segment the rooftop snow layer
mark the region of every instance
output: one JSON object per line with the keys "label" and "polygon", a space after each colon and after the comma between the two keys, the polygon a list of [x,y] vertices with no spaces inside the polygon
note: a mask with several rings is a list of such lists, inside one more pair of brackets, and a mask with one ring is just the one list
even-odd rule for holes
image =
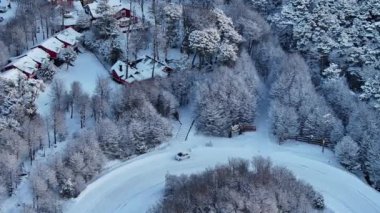
{"label": "rooftop snow layer", "polygon": [[25,78],[26,78],[25,74],[24,74],[19,70],[15,68],[8,70],[0,74],[0,77],[5,79],[14,81],[18,80],[19,76],[21,76]]}
{"label": "rooftop snow layer", "polygon": [[158,76],[161,77],[166,77],[168,74],[165,70],[169,67],[161,62],[155,61],[150,57],[145,55],[145,58],[138,60],[138,61],[134,67],[129,66],[128,72],[128,76],[126,76],[127,66],[128,65],[124,62],[119,60],[112,66],[111,70],[116,72],[117,75],[126,81],[126,82],[131,83],[135,81],[139,81],[146,80],[152,78],[153,67],[154,65],[154,77]]}
{"label": "rooftop snow layer", "polygon": [[59,40],[66,43],[70,45],[75,45],[78,41],[78,40],[82,35],[82,34],[74,30],[74,29],[70,27],[66,29],[58,33],[57,33],[55,37]]}
{"label": "rooftop snow layer", "polygon": [[59,53],[64,46],[64,44],[60,41],[57,39],[53,37],[51,38],[50,38],[42,42],[40,45],[41,46],[45,48],[54,52]]}
{"label": "rooftop snow layer", "polygon": [[27,52],[26,55],[35,61],[41,64],[45,63],[46,61],[50,59],[50,55],[46,52],[40,48],[36,47],[38,48],[34,48]]}
{"label": "rooftop snow layer", "polygon": [[[129,8],[129,4],[128,4],[124,2],[120,2],[120,0],[109,0],[108,3],[113,13],[115,13],[119,11],[124,8]],[[95,18],[99,18],[101,15],[96,12],[97,6],[98,6],[98,2],[94,2],[87,5],[90,10],[93,17]]]}
{"label": "rooftop snow layer", "polygon": [[27,56],[25,56],[13,62],[12,65],[21,71],[26,72],[24,73],[32,74],[37,71],[37,64],[34,60]]}

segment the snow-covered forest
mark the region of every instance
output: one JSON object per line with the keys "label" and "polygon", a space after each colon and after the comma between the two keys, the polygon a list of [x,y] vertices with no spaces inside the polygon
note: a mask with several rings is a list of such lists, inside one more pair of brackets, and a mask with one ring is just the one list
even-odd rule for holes
{"label": "snow-covered forest", "polygon": [[[239,141],[239,134],[251,136],[265,131],[272,147],[303,143],[320,148],[322,159],[326,151],[334,154],[325,160],[339,162],[335,166],[350,173],[375,190],[380,191],[380,3],[375,0],[362,1],[354,0],[146,0],[11,0],[0,28],[0,212],[66,212],[68,203],[74,200],[92,183],[106,174],[109,168],[121,168],[124,162],[134,163],[157,150],[172,150],[170,146],[180,143],[186,144],[192,133],[209,138],[208,149],[224,138],[230,138],[231,142]],[[298,175],[262,158],[255,158],[251,164],[244,160],[231,160],[226,166],[218,166],[196,175],[182,176],[167,175],[162,201],[149,211],[156,212],[178,212],[182,209],[198,211],[257,212],[262,211],[310,212],[333,208],[323,202],[324,194],[306,180],[297,180]],[[181,194],[184,189],[195,197],[187,204],[187,195]],[[261,183],[251,185],[251,177]],[[233,199],[246,200],[242,204]]]}

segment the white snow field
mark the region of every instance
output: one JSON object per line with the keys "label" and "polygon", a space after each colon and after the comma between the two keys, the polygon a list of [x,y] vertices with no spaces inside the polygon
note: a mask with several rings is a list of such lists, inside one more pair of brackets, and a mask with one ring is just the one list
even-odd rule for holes
{"label": "white snow field", "polygon": [[[66,205],[65,212],[74,213],[96,213],[113,213],[117,212],[140,213],[145,212],[162,197],[166,174],[189,174],[199,172],[218,164],[225,163],[231,158],[239,158],[249,159],[259,155],[271,158],[275,165],[279,165],[287,167],[299,178],[310,184],[318,191],[323,194],[327,208],[326,212],[336,212],[341,213],[360,212],[373,213],[380,212],[380,194],[355,176],[341,168],[335,160],[333,153],[328,150],[321,152],[322,147],[295,142],[291,142],[281,145],[276,144],[267,131],[268,127],[264,125],[258,125],[258,132],[245,134],[231,139],[210,137],[198,135],[193,130],[190,134],[188,141],[184,142],[182,138],[175,137],[171,142],[154,151],[117,165],[105,171],[76,198]],[[190,151],[191,159],[179,162],[174,159],[174,155],[181,150]],[[189,122],[192,118],[182,119],[182,122]],[[211,141],[213,146],[205,145]],[[259,123],[268,123],[264,121]]]}

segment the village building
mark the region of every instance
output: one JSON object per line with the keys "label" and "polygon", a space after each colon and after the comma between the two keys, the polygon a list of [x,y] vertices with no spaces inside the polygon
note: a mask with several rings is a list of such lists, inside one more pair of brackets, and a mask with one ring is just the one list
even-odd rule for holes
{"label": "village building", "polygon": [[30,58],[38,64],[38,68],[45,68],[49,66],[50,60],[50,55],[46,52],[40,48],[37,47],[32,49],[25,54],[27,56]]}
{"label": "village building", "polygon": [[34,78],[38,69],[38,63],[34,61],[34,60],[27,56],[24,56],[17,59],[4,67],[3,72],[8,71],[8,72],[16,69],[23,73],[29,78]]}
{"label": "village building", "polygon": [[[118,20],[119,24],[119,27],[125,27],[129,25],[137,22],[137,17],[133,16],[132,12],[129,8],[127,4],[119,2],[121,1],[119,0],[109,0],[108,5],[109,3],[110,9],[111,7],[112,15]],[[98,6],[98,2],[95,1],[84,6],[85,10],[85,12],[91,16],[92,20],[94,20],[102,16],[96,12]]]}
{"label": "village building", "polygon": [[145,58],[140,59],[129,64],[120,60],[117,61],[111,68],[111,73],[112,77],[116,82],[121,83],[125,83],[130,84],[136,81],[141,81],[157,77],[167,77],[174,70],[165,64],[154,59],[148,56],[143,57]]}
{"label": "village building", "polygon": [[27,76],[22,72],[16,68],[12,68],[9,70],[7,70],[1,73],[0,72],[0,77],[7,80],[13,81],[17,81],[20,77],[26,79],[27,79]]}
{"label": "village building", "polygon": [[61,42],[63,43],[65,48],[70,47],[76,47],[82,35],[82,34],[74,30],[73,28],[69,27],[56,34],[55,37],[57,39]]}
{"label": "village building", "polygon": [[42,49],[50,55],[50,58],[55,59],[57,59],[59,55],[60,51],[61,52],[65,45],[60,41],[54,37],[50,37],[52,38],[47,39],[37,46],[38,47]]}

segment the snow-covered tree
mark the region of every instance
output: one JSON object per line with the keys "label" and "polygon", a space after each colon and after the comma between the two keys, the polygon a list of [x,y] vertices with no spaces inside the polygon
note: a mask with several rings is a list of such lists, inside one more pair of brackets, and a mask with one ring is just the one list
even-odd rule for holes
{"label": "snow-covered tree", "polygon": [[361,99],[369,101],[370,105],[379,110],[380,110],[380,74],[371,79],[368,79],[362,87],[363,92],[360,96]]}
{"label": "snow-covered tree", "polygon": [[79,12],[78,17],[77,23],[76,23],[79,28],[84,29],[88,29],[91,25],[91,20],[89,16],[88,14],[87,16],[87,14],[83,12]]}
{"label": "snow-covered tree", "polygon": [[195,52],[194,59],[197,53],[200,57],[200,64],[203,64],[203,62],[206,58],[210,58],[214,54],[217,52],[219,43],[220,41],[220,36],[217,30],[215,29],[207,29],[203,30],[196,30],[192,32],[189,36],[190,48],[194,50]]}
{"label": "snow-covered tree", "polygon": [[73,62],[75,61],[77,57],[77,53],[75,52],[73,48],[68,47],[66,48],[62,48],[64,49],[60,52],[59,56],[59,60],[60,59],[66,63],[67,65],[67,70],[69,66],[73,66]]}
{"label": "snow-covered tree", "polygon": [[[308,70],[309,68],[301,57],[296,55],[292,55],[287,59],[287,63],[283,65],[284,69],[278,79],[273,85],[271,91],[271,96],[283,106],[270,108],[276,111],[270,112],[274,115],[281,114],[282,107],[287,107],[294,110],[298,115],[298,120],[301,128],[299,132],[300,136],[307,136],[316,138],[321,140],[326,138],[334,142],[338,142],[343,135],[343,127],[341,121],[337,119],[331,109],[327,105],[322,97],[318,95],[311,81],[310,74]],[[275,110],[281,110],[279,113]],[[276,123],[276,119],[272,122]],[[286,113],[285,116],[289,116]],[[290,117],[289,120],[293,120]]]}
{"label": "snow-covered tree", "polygon": [[225,43],[224,42],[219,46],[218,50],[217,59],[220,63],[225,64],[227,64],[231,62],[235,62],[237,59],[238,58],[237,53],[238,48],[233,44]]}
{"label": "snow-covered tree", "polygon": [[353,139],[349,136],[344,136],[341,141],[336,144],[335,149],[335,154],[337,157],[340,163],[344,166],[350,171],[359,169],[359,161],[358,163],[359,157],[359,147],[356,142],[352,140]]}
{"label": "snow-covered tree", "polygon": [[97,124],[96,131],[97,137],[99,141],[99,145],[103,152],[106,156],[112,159],[119,159],[123,157],[127,153],[123,153],[123,151],[120,147],[120,143],[123,143],[122,139],[122,135],[120,126],[116,124],[112,121],[106,118],[106,119],[99,120],[101,121]]}
{"label": "snow-covered tree", "polygon": [[295,109],[295,108],[283,105],[277,101],[273,101],[275,102],[271,103],[270,115],[272,122],[272,130],[273,132],[279,139],[281,141],[288,138],[293,138],[299,135],[301,127],[299,121],[299,117]]}
{"label": "snow-covered tree", "polygon": [[334,63],[331,63],[329,67],[323,70],[322,75],[326,78],[330,80],[338,79],[341,75],[342,71],[343,70],[339,69],[338,65]]}
{"label": "snow-covered tree", "polygon": [[43,80],[43,82],[44,82],[48,83],[52,81],[56,71],[55,70],[52,65],[49,65],[49,66],[39,69],[38,70],[36,76],[37,74],[37,78]]}
{"label": "snow-covered tree", "polygon": [[218,9],[214,9],[212,12],[214,16],[215,14],[216,20],[216,25],[220,33],[221,40],[222,42],[226,42],[237,45],[238,44],[243,41],[242,40],[242,36],[234,29],[234,25],[232,19],[226,16],[224,12],[222,10]]}
{"label": "snow-covered tree", "polygon": [[108,3],[108,0],[102,0],[98,2],[98,5],[96,9],[96,13],[100,16],[94,23],[93,27],[94,27],[93,31],[98,38],[103,39],[107,39],[111,37],[112,36],[116,36],[117,25],[117,21],[112,14],[111,9]]}
{"label": "snow-covered tree", "polygon": [[[297,180],[289,170],[279,167],[273,167],[270,160],[259,157],[254,159],[252,163],[239,159],[231,159],[227,165],[221,165],[198,174],[189,176],[183,175],[179,176],[169,175],[166,176],[165,190],[165,198],[149,212],[166,212],[171,213],[178,212],[179,209],[187,209],[191,211],[198,209],[206,209],[211,212],[242,212],[246,210],[249,212],[310,212],[324,210],[324,201],[323,196],[318,193],[309,185]],[[193,199],[188,199],[187,194],[191,194]],[[236,186],[244,186],[244,190],[240,187]]]}
{"label": "snow-covered tree", "polygon": [[167,47],[176,47],[179,39],[179,20],[181,19],[182,15],[182,7],[181,5],[173,4],[168,4],[163,8],[165,16],[166,27]]}
{"label": "snow-covered tree", "polygon": [[220,70],[220,72],[214,74],[210,80],[201,84],[198,92],[197,109],[198,117],[196,121],[197,129],[206,134],[218,136],[228,136],[232,125],[243,123],[252,123],[255,118],[257,97],[255,93],[251,93],[250,88],[245,81],[255,81],[255,79],[244,79],[238,75],[234,74],[232,70]]}
{"label": "snow-covered tree", "polygon": [[166,119],[161,116],[157,112],[151,104],[144,101],[141,106],[129,112],[134,115],[131,120],[131,121],[128,125],[127,137],[131,143],[137,145],[144,142],[147,146],[152,147],[158,145],[168,138],[171,134],[171,126]]}
{"label": "snow-covered tree", "polygon": [[238,20],[237,21],[237,26],[239,30],[239,31],[247,42],[248,44],[248,52],[252,54],[254,44],[259,41],[263,39],[266,36],[270,34],[270,27],[268,23],[258,14],[256,12],[249,10],[248,10],[243,14],[238,14],[240,15]]}
{"label": "snow-covered tree", "polygon": [[328,102],[332,109],[345,126],[347,125],[351,114],[356,106],[357,102],[356,97],[349,88],[347,83],[344,78],[340,78],[332,81],[323,81],[321,87],[321,91],[322,91],[327,102]]}

